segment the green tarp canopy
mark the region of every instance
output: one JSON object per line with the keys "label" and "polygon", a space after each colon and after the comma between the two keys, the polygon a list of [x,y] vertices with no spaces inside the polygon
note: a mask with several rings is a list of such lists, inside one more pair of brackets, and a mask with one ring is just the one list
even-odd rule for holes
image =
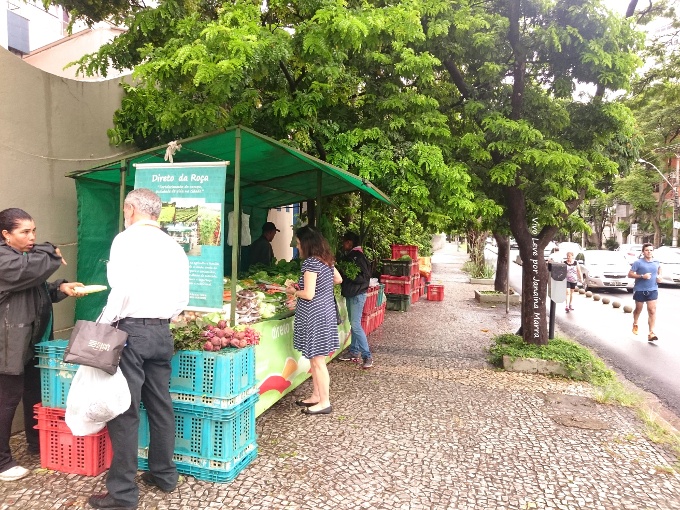
{"label": "green tarp canopy", "polygon": [[[239,170],[239,184],[238,203],[241,210],[250,214],[253,238],[260,237],[259,226],[265,221],[269,209],[297,203],[310,199],[360,191],[391,205],[390,199],[369,181],[242,126],[235,126],[224,131],[177,141],[182,146],[173,156],[173,163],[228,161],[225,199],[225,203],[233,206],[235,195],[235,171]],[[134,188],[136,163],[164,163],[167,145],[158,147],[132,154],[122,159],[92,168],[70,172],[67,176],[75,179],[78,203],[78,281],[87,284],[107,284],[106,268],[111,242],[122,226],[122,200],[127,192]],[[76,304],[76,319],[94,320],[106,302],[105,292],[79,299]],[[232,255],[225,252],[225,259]],[[124,178],[125,187],[120,186]]]}

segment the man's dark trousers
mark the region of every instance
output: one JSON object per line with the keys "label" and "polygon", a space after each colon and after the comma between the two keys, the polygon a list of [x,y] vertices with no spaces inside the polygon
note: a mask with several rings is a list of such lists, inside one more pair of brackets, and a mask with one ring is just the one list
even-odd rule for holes
{"label": "man's dark trousers", "polygon": [[170,361],[173,355],[173,341],[167,324],[155,325],[136,324],[123,322],[118,327],[128,333],[127,344],[123,351],[119,367],[126,378],[131,394],[131,409],[107,423],[113,450],[113,460],[105,483],[110,495],[119,503],[129,506],[137,506],[139,497],[139,490],[135,480],[137,470],[139,414],[140,398],[146,408],[150,429],[150,440],[148,456],[149,468],[161,487],[175,488],[178,478],[176,466],[172,459],[175,442],[175,428],[173,408],[169,392],[170,372]]}

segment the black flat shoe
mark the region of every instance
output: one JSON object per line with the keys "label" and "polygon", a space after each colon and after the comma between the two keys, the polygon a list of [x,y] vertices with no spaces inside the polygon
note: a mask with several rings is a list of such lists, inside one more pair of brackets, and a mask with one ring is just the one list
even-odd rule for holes
{"label": "black flat shoe", "polygon": [[304,402],[304,400],[299,400],[295,401],[295,403],[297,406],[304,407],[310,407],[318,404],[318,402],[312,403],[308,402]]}
{"label": "black flat shoe", "polygon": [[119,510],[136,510],[138,505],[131,506],[127,506],[116,501],[107,493],[102,494],[94,495],[90,496],[88,500],[89,505],[93,507],[98,509]]}
{"label": "black flat shoe", "polygon": [[170,488],[162,486],[159,481],[151,472],[148,471],[141,474],[141,481],[146,485],[156,487],[162,491],[168,493],[172,492],[176,488],[174,487]]}
{"label": "black flat shoe", "polygon": [[319,415],[330,414],[332,411],[332,406],[329,406],[325,408],[317,411],[313,411],[308,408],[304,408],[300,411],[304,414],[311,415]]}

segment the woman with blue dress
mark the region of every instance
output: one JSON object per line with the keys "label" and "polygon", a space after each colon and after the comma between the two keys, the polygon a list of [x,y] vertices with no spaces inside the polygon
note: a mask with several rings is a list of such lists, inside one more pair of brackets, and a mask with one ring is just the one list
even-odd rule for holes
{"label": "woman with blue dress", "polygon": [[313,391],[309,397],[295,402],[303,408],[302,413],[311,415],[330,414],[332,410],[329,394],[330,379],[325,360],[326,356],[339,348],[339,342],[336,307],[333,286],[342,282],[342,278],[334,265],[334,258],[327,241],[318,230],[308,226],[304,226],[297,230],[296,235],[300,256],[303,261],[297,290],[293,285],[287,287],[287,292],[294,295],[297,299],[294,323],[294,348],[301,352],[305,358],[310,360]]}

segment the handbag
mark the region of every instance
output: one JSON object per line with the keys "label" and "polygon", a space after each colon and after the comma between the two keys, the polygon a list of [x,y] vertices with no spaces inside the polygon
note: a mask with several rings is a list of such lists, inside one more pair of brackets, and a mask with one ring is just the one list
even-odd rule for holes
{"label": "handbag", "polygon": [[64,353],[63,361],[97,368],[111,375],[115,374],[128,336],[126,332],[107,324],[83,320],[78,320],[76,323]]}

